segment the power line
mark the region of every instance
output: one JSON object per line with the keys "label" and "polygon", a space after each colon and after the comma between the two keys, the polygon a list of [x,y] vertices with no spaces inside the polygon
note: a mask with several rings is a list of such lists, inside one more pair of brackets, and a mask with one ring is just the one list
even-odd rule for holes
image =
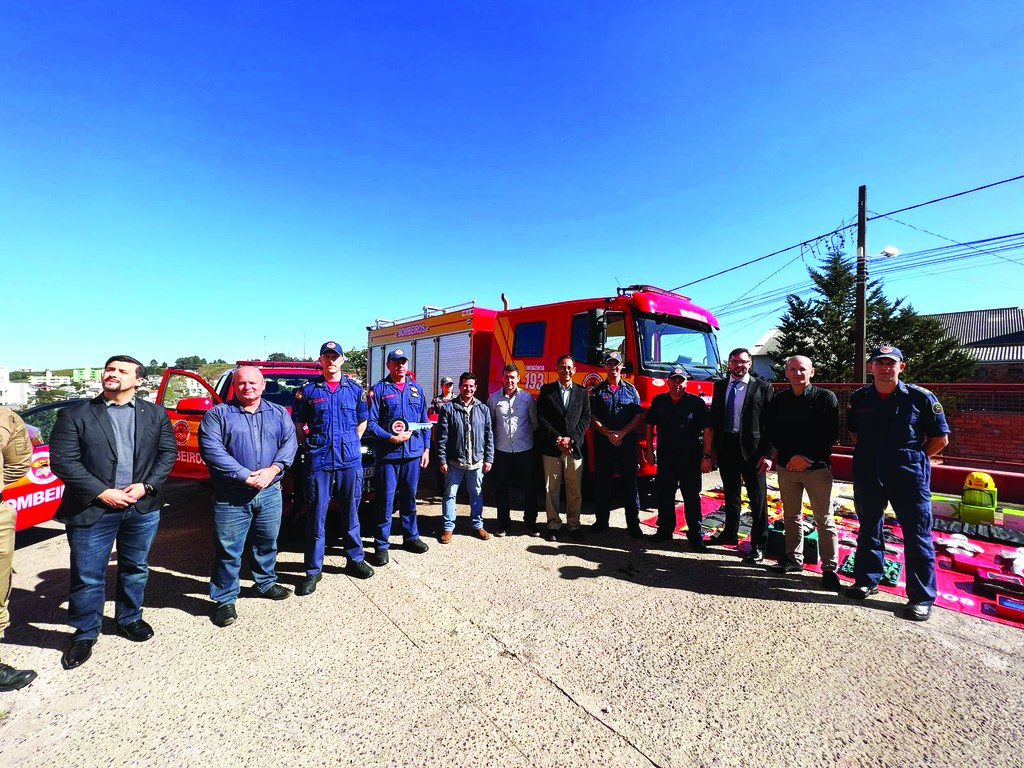
{"label": "power line", "polygon": [[[856,225],[850,224],[815,237],[720,271],[715,273],[681,285],[670,290],[674,292],[753,264],[800,247],[805,246],[851,228]],[[967,190],[937,198],[921,203],[894,210],[883,214],[878,214],[866,220],[870,221],[877,218],[885,217],[922,207],[1019,180],[1024,179],[1024,174],[1020,175]]]}
{"label": "power line", "polygon": [[1024,174],[1020,175],[967,190],[938,198],[921,203],[888,212],[884,214],[877,214],[867,219],[867,222],[879,217],[884,217],[926,206],[935,203],[951,199],[975,192],[1022,179],[1024,179]]}

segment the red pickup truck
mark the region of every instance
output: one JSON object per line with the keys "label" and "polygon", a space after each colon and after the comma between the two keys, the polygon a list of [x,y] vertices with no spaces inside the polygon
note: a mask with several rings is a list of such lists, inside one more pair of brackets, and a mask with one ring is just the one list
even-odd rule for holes
{"label": "red pickup truck", "polygon": [[[232,397],[232,370],[225,371],[213,387],[194,371],[167,369],[158,390],[156,401],[167,409],[177,444],[177,459],[170,476],[189,478],[199,481],[208,480],[208,471],[198,452],[197,433],[202,416],[217,403],[224,402]],[[52,519],[64,490],[63,483],[49,470],[49,434],[59,409],[81,401],[75,400],[52,403],[25,411],[21,415],[27,424],[35,446],[32,468],[27,476],[4,489],[4,498],[17,508],[17,529],[23,529]],[[266,380],[264,398],[290,409],[294,390],[319,376],[320,369],[317,363],[253,361],[239,361],[236,365],[250,365],[260,369]],[[363,499],[368,500],[372,495],[373,457],[371,440],[363,439]],[[285,497],[297,502],[292,479],[301,461],[300,456],[286,474],[283,483]]]}

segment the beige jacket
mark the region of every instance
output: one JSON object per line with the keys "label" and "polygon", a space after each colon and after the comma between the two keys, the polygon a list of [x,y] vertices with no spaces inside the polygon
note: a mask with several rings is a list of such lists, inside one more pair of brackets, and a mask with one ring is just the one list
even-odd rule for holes
{"label": "beige jacket", "polygon": [[8,408],[0,407],[0,474],[3,480],[3,485],[8,485],[25,476],[31,465],[33,450],[26,426],[20,417],[14,412]]}

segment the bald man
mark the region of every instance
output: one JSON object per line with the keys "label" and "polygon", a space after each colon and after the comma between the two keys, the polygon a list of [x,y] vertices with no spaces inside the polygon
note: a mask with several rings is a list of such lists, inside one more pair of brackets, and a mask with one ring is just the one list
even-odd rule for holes
{"label": "bald man", "polygon": [[803,497],[805,490],[810,502],[817,530],[823,577],[822,588],[831,591],[840,591],[840,584],[836,574],[837,565],[838,537],[832,510],[832,489],[831,454],[839,432],[839,415],[837,399],[833,392],[811,385],[814,370],[811,360],[804,356],[794,356],[786,361],[785,372],[790,387],[776,394],[767,405],[765,420],[770,442],[777,450],[777,465],[779,488],[784,510],[787,555],[772,570],[778,573],[799,573],[803,567]]}
{"label": "bald man", "polygon": [[232,384],[233,396],[228,402],[217,405],[203,417],[198,434],[199,453],[208,466],[214,489],[213,509],[215,553],[209,594],[216,604],[212,618],[216,626],[225,627],[237,620],[235,604],[239,591],[239,576],[242,554],[248,536],[250,543],[254,596],[280,601],[291,595],[291,591],[276,582],[277,539],[281,525],[282,505],[280,478],[295,456],[297,443],[294,427],[286,408],[262,399],[265,383],[262,373],[252,366],[241,366],[234,372]]}

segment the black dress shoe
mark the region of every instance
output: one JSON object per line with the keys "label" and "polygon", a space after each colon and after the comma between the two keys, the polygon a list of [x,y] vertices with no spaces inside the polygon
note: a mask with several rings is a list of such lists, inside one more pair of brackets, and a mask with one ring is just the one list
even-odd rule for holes
{"label": "black dress shoe", "polygon": [[558,538],[558,530],[554,529],[548,528],[543,535],[544,540],[548,542],[557,542]]}
{"label": "black dress shoe", "polygon": [[788,559],[781,560],[776,564],[768,568],[772,573],[783,574],[797,573],[803,571],[803,566]]}
{"label": "black dress shoe", "polygon": [[744,559],[745,562],[756,564],[762,562],[764,558],[764,553],[762,549],[755,547],[753,547]]}
{"label": "black dress shoe", "polygon": [[91,639],[88,640],[80,640],[72,642],[71,646],[66,650],[62,656],[61,662],[64,669],[69,670],[78,667],[87,661],[91,657],[91,653],[95,640]]}
{"label": "black dress shoe", "polygon": [[822,577],[822,588],[828,591],[841,592],[843,588],[838,576],[833,572],[823,572]]}
{"label": "black dress shoe", "polygon": [[584,539],[584,533],[582,528],[579,527],[569,530],[569,535],[572,540],[576,542],[582,542]]}
{"label": "black dress shoe", "polygon": [[417,537],[417,538],[408,540],[403,543],[403,549],[416,554],[421,554],[427,552],[429,548],[427,544]]}
{"label": "black dress shoe", "polygon": [[356,578],[365,579],[372,577],[375,571],[364,561],[355,562],[350,560],[346,564],[345,573]]}
{"label": "black dress shoe", "polygon": [[864,599],[879,592],[879,588],[875,585],[854,585],[847,588],[845,593],[848,598],[857,599]]}
{"label": "black dress shoe", "polygon": [[237,612],[233,603],[224,603],[217,606],[212,616],[213,623],[219,627],[226,627],[234,623],[237,619]]}
{"label": "black dress shoe", "polygon": [[380,567],[386,566],[389,562],[389,557],[388,550],[379,550],[368,555],[364,558],[369,561],[373,566]]}
{"label": "black dress shoe", "polygon": [[0,664],[0,691],[7,691],[18,690],[30,684],[36,678],[37,672],[30,670],[17,670],[5,664]]}
{"label": "black dress shoe", "polygon": [[904,609],[902,613],[903,617],[909,620],[921,622],[926,621],[930,618],[932,606],[931,602],[910,602]]}
{"label": "black dress shoe", "polygon": [[737,546],[739,542],[737,537],[734,535],[727,535],[719,533],[708,538],[705,543],[709,546]]}
{"label": "black dress shoe", "polygon": [[292,592],[280,584],[276,583],[269,588],[261,592],[253,586],[253,591],[255,596],[276,601],[283,600],[291,596]]}
{"label": "black dress shoe", "polygon": [[524,521],[524,527],[526,531],[528,536],[535,537],[539,536],[540,532],[535,522]]}
{"label": "black dress shoe", "polygon": [[633,527],[628,530],[628,535],[635,539],[641,539],[645,538],[645,535],[640,527]]}
{"label": "black dress shoe", "polygon": [[690,551],[701,553],[704,553],[708,551],[708,549],[703,539],[699,540],[700,541],[694,540],[689,541],[689,547]]}
{"label": "black dress shoe", "polygon": [[154,635],[154,631],[150,625],[141,619],[125,624],[117,624],[117,633],[134,642],[143,642],[151,639]]}
{"label": "black dress shoe", "polygon": [[318,583],[322,578],[322,572],[318,572],[312,575],[307,575],[294,591],[297,596],[305,596],[314,592]]}
{"label": "black dress shoe", "polygon": [[654,542],[665,542],[673,540],[673,532],[665,530],[659,530],[650,538]]}
{"label": "black dress shoe", "polygon": [[608,530],[609,526],[607,522],[596,522],[591,524],[589,529],[592,534],[598,534]]}

